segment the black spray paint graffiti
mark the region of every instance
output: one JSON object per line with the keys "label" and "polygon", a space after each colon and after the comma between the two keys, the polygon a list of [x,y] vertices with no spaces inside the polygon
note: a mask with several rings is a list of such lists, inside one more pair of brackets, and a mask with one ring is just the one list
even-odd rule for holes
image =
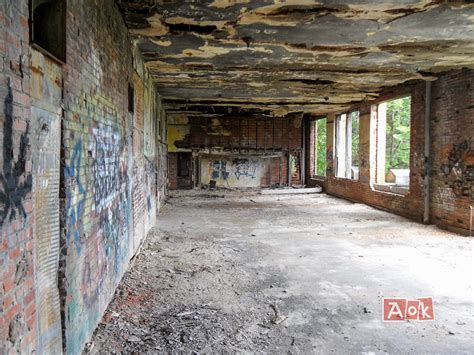
{"label": "black spray paint graffiti", "polygon": [[247,159],[234,159],[233,162],[233,171],[238,181],[242,176],[251,178],[255,178],[257,167],[256,163]]}
{"label": "black spray paint graffiti", "polygon": [[13,95],[10,80],[7,81],[8,92],[4,102],[4,110],[5,122],[3,128],[3,171],[0,175],[0,183],[1,187],[0,194],[0,226],[6,219],[13,220],[18,214],[26,219],[26,212],[23,205],[23,201],[32,188],[32,174],[30,173],[25,175],[26,159],[29,143],[29,124],[27,124],[26,131],[20,135],[20,144],[17,157],[15,162],[13,146]]}
{"label": "black spray paint graffiti", "polygon": [[468,196],[472,199],[474,198],[473,194],[474,182],[474,173],[473,156],[474,152],[470,149],[468,141],[463,142],[458,144],[454,144],[448,158],[448,163],[442,165],[441,169],[445,177],[447,178],[449,186],[453,189],[454,194],[458,196]]}

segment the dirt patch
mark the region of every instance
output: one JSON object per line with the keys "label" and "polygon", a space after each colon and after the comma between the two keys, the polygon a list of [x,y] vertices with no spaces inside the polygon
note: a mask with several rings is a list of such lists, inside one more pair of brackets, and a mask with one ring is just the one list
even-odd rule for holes
{"label": "dirt patch", "polygon": [[[260,288],[254,276],[238,267],[241,262],[242,249],[217,242],[213,237],[202,235],[187,237],[188,231],[170,233],[156,229],[148,236],[146,245],[135,262],[134,268],[127,273],[117,291],[115,297],[88,347],[91,353],[114,352],[146,352],[150,351],[183,352],[249,351],[267,348],[273,333],[284,319],[273,310],[276,298],[257,299],[254,294]],[[272,281],[268,280],[263,285]]]}

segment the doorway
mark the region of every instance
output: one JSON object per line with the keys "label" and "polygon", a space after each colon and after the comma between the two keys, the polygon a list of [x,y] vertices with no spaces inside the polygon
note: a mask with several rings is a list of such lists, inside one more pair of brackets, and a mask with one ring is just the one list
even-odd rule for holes
{"label": "doorway", "polygon": [[177,158],[178,162],[177,167],[177,185],[178,189],[192,189],[193,184],[192,183],[192,153],[179,152]]}

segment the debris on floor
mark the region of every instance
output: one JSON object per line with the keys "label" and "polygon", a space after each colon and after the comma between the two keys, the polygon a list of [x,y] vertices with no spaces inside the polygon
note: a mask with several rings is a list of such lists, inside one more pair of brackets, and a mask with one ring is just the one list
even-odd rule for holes
{"label": "debris on floor", "polygon": [[[470,268],[472,246],[467,238],[426,226],[359,204],[351,203],[322,194],[293,196],[266,196],[253,192],[222,191],[225,198],[206,198],[200,190],[175,193],[160,213],[156,226],[148,236],[132,267],[124,277],[87,350],[92,353],[327,353],[459,352],[472,350],[473,322],[470,316],[469,279],[451,278],[448,271],[461,274]],[[408,322],[396,325],[383,323],[380,310],[383,297],[425,296],[427,293],[435,299],[439,320],[435,322]]]}

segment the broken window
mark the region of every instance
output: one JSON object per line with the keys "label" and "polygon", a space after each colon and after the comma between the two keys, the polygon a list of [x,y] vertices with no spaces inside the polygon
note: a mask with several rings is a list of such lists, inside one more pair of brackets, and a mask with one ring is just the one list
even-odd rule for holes
{"label": "broken window", "polygon": [[358,180],[359,176],[359,111],[353,111],[351,112],[337,115],[336,120],[336,176],[338,177]]}
{"label": "broken window", "polygon": [[66,16],[66,4],[65,0],[31,0],[31,19],[32,19],[30,31],[31,35],[31,41],[34,46],[38,47],[62,62],[65,62],[66,58],[66,34],[65,30]]}
{"label": "broken window", "polygon": [[405,188],[409,187],[410,165],[410,141],[411,101],[411,96],[404,97],[380,103],[377,107],[377,112],[376,146],[377,151],[376,168],[376,183]]}
{"label": "broken window", "polygon": [[321,118],[314,121],[314,174],[317,176],[326,176],[326,160],[327,138],[327,122],[326,118]]}

